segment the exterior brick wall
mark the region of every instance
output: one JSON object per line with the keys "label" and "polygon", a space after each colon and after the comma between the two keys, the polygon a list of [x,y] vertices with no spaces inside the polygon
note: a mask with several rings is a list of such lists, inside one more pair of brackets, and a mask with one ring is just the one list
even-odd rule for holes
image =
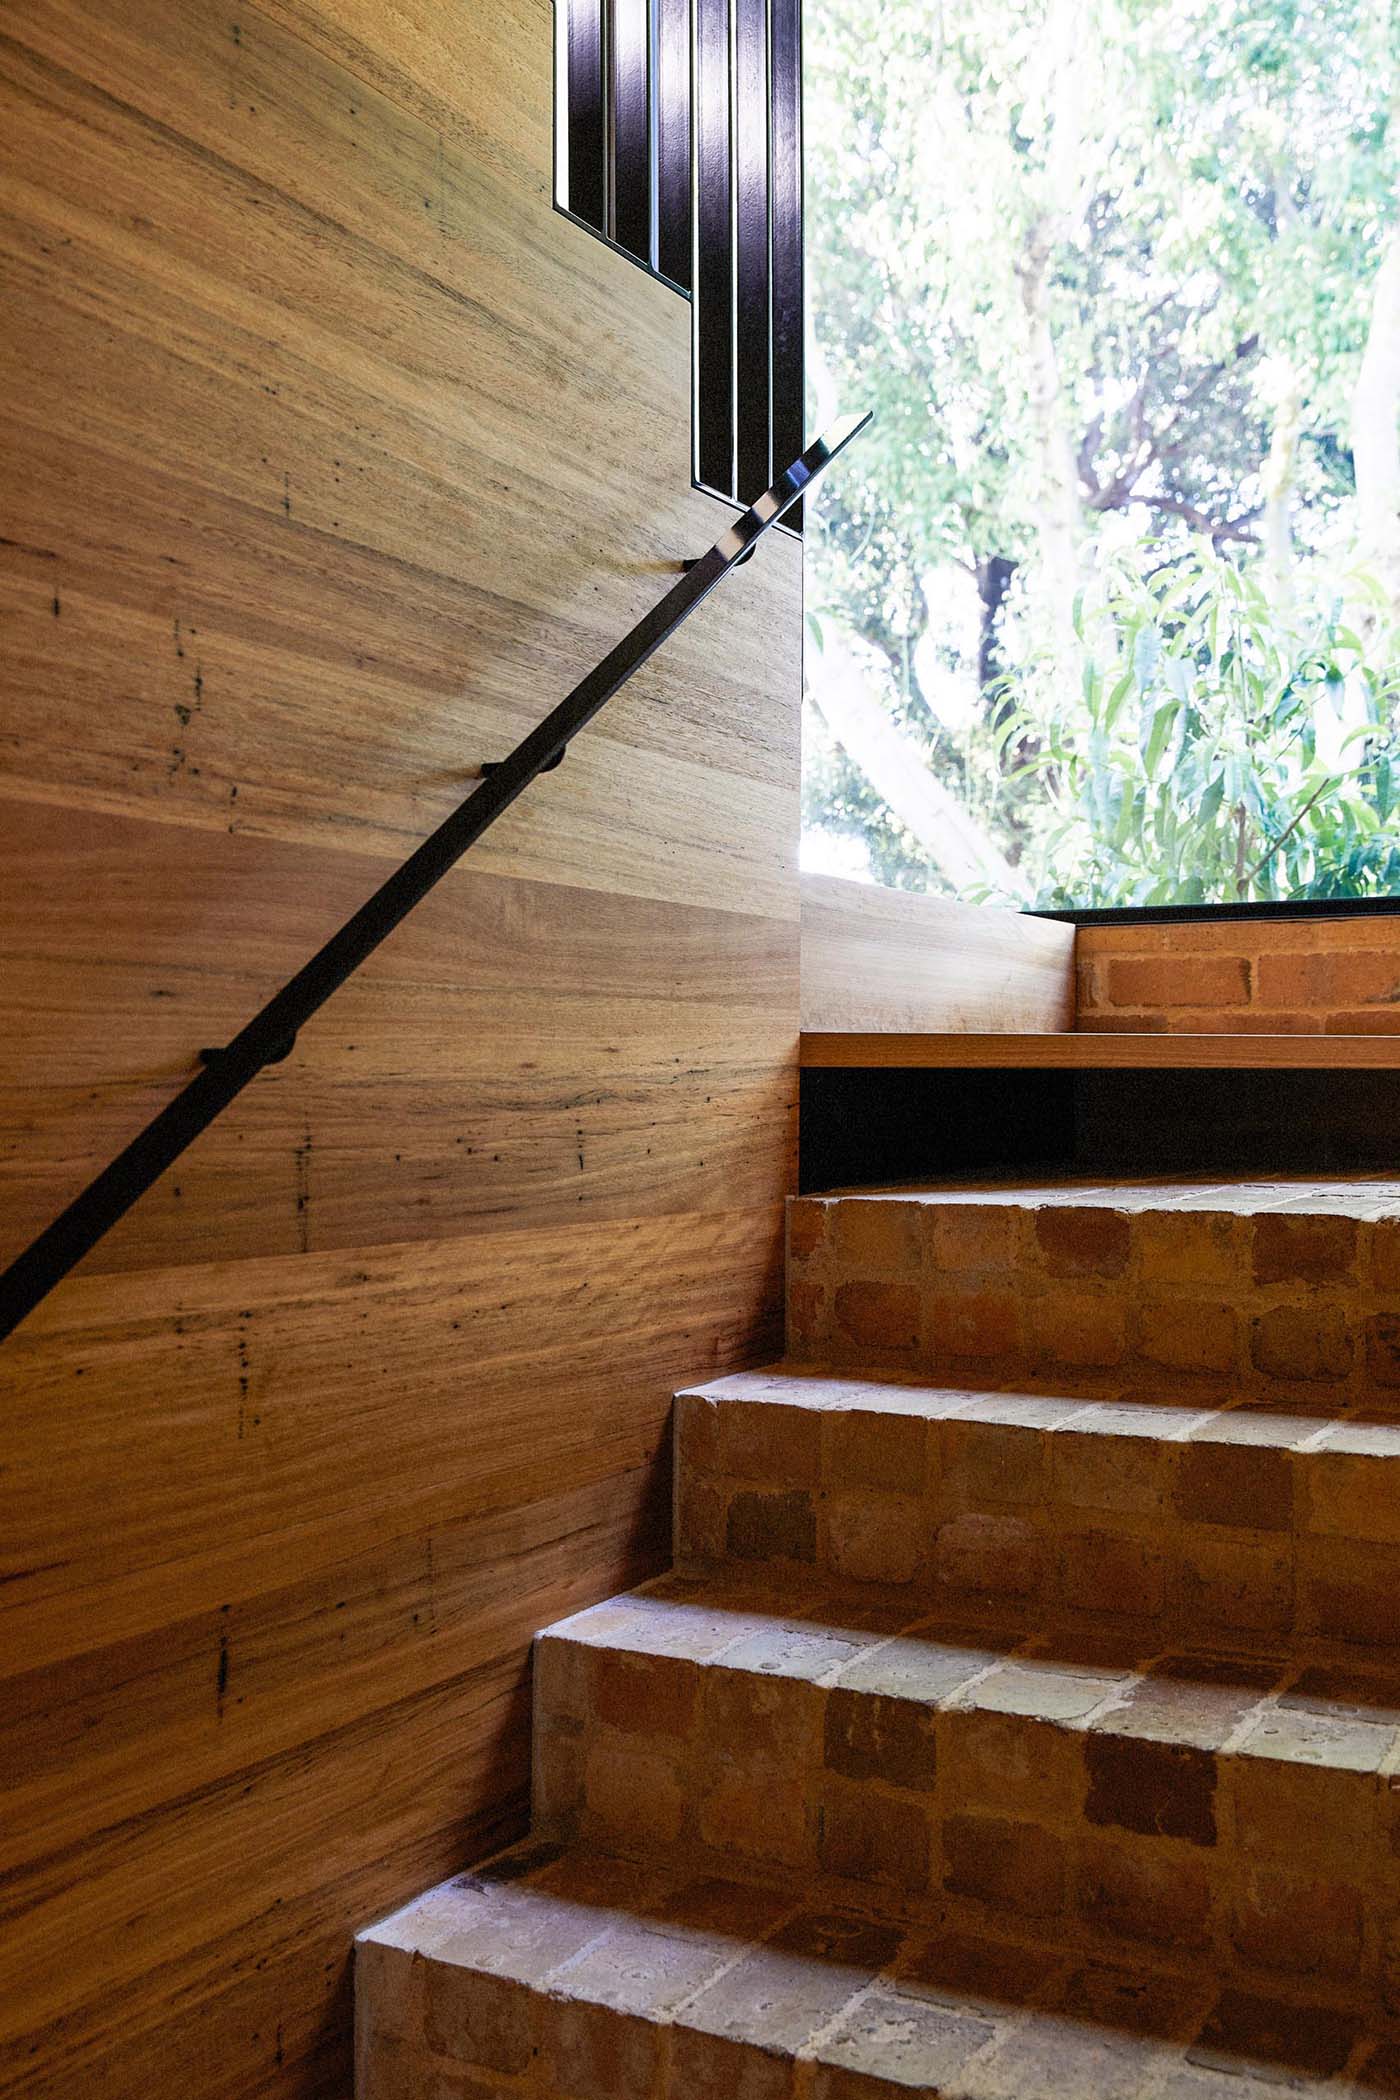
{"label": "exterior brick wall", "polygon": [[1400,917],[1374,916],[1323,920],[1254,920],[1080,928],[1077,945],[1077,1027],[1080,1031],[1326,1033],[1400,1033]]}

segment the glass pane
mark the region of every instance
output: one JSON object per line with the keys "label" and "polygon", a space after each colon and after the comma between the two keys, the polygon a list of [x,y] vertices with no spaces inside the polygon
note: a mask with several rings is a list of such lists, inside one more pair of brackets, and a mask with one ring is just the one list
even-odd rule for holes
{"label": "glass pane", "polygon": [[809,537],[805,865],[968,897],[1072,907],[1400,894],[1397,612],[1400,608],[1400,55],[1395,0],[968,0],[954,11],[920,0],[808,0],[805,114],[812,427],[842,406],[874,406],[879,420],[814,510]]}

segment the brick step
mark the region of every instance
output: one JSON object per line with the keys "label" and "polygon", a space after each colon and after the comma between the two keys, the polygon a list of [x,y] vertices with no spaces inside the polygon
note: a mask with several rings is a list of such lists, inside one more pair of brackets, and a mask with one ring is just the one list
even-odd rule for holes
{"label": "brick step", "polygon": [[1312,1991],[1251,1993],[1148,1962],[1096,1963],[1045,1940],[983,1936],[831,1904],[806,1879],[713,1877],[640,1869],[600,1855],[529,1844],[426,1895],[358,1938],[356,1958],[358,2100],[902,2100],[912,2092],[977,2100],[1277,2100],[1281,2090],[1379,2100],[1398,2091],[1400,2047],[1394,2031]]}
{"label": "brick step", "polygon": [[1400,1400],[1400,1182],[1356,1180],[1332,1183],[1000,1187],[855,1193],[792,1199],[788,1214],[788,1349],[794,1358],[918,1367],[946,1382],[1016,1384],[1031,1376],[1055,1376],[1065,1391],[1108,1376],[1132,1381],[1152,1397],[1180,1393],[1182,1380],[1295,1403],[1300,1392]]}
{"label": "brick step", "polygon": [[1400,1644],[1400,1419],[1374,1419],[1363,1407],[1294,1414],[1239,1405],[1222,1410],[1032,1393],[955,1391],[900,1376],[781,1364],[702,1385],[677,1395],[677,1563],[782,1568],[894,1588],[950,1610],[995,1604],[1110,1623],[1129,1615],[1161,1634],[1271,1642],[1294,1632],[1368,1644]]}
{"label": "brick step", "polygon": [[1192,1954],[1214,1972],[1257,1981],[1324,1967],[1329,1981],[1400,2003],[1400,1790],[1400,1669],[1364,1669],[1329,1652],[1289,1659],[1152,1651],[1127,1638],[909,1620],[909,1611],[813,1584],[720,1584],[673,1575],[566,1620],[537,1639],[535,1661],[536,1828],[541,1835],[724,1872],[735,1862],[831,1876],[980,1924],[1017,1922],[1099,1951],[1130,1942]]}

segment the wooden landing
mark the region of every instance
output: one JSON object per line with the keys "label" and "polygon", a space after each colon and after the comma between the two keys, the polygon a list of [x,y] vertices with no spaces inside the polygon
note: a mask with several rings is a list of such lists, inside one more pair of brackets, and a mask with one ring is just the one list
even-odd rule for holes
{"label": "wooden landing", "polygon": [[879,1033],[812,1031],[802,1033],[800,1059],[803,1068],[1010,1069],[1181,1069],[1400,1070],[1400,1034],[1375,1035],[1100,1033]]}

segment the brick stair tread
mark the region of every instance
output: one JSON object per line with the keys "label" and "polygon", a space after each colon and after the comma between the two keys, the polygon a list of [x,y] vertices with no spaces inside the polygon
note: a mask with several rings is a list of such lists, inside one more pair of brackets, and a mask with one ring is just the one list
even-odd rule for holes
{"label": "brick stair tread", "polygon": [[1275,1652],[1161,1641],[1148,1629],[1032,1624],[995,1612],[957,1615],[911,1608],[910,1600],[828,1583],[767,1582],[674,1572],[557,1623],[536,1638],[608,1655],[756,1677],[917,1705],[939,1712],[1015,1715],[1060,1730],[1160,1744],[1202,1754],[1400,1780],[1400,1654],[1325,1643]]}
{"label": "brick stair tread", "polygon": [[1384,1649],[1400,1642],[1400,1416],[1364,1401],[1294,1404],[1153,1397],[1116,1385],[1068,1396],[1052,1379],[976,1388],[939,1383],[926,1374],[783,1362],[687,1387],[677,1395],[677,1564],[780,1569],[872,1584],[898,1584],[951,1610],[997,1595],[1009,1610],[1052,1609],[1110,1628],[1124,1611],[1155,1620],[1164,1639],[1210,1627],[1213,1640],[1256,1646],[1323,1636]]}
{"label": "brick stair tread", "polygon": [[1246,1216],[1277,1213],[1350,1217],[1366,1222],[1400,1218],[1400,1179],[1358,1173],[1322,1179],[1311,1176],[1280,1177],[1276,1180],[1233,1178],[1076,1179],[1069,1177],[1033,1182],[997,1179],[843,1187],[808,1192],[814,1200],[892,1201],[929,1204],[1010,1205],[1027,1208],[1078,1206],[1139,1212],[1172,1210]]}
{"label": "brick stair tread", "polygon": [[1400,2092],[1400,2030],[1318,1993],[1239,1990],[1177,1966],[1089,1958],[1052,1939],[984,1933],[902,1915],[897,1907],[839,1904],[810,1876],[709,1876],[624,1862],[595,1851],[528,1842],[417,1899],[357,1939],[360,2100],[401,2100],[430,2093],[576,2100],[895,2100],[912,2092],[954,2100],[1279,2100],[1280,2091],[1370,2100]]}
{"label": "brick stair tread", "polygon": [[727,1374],[680,1388],[676,1398],[767,1404],[830,1414],[847,1411],[1027,1427],[1085,1435],[1144,1435],[1165,1441],[1267,1446],[1280,1450],[1400,1458],[1400,1393],[1329,1399],[1301,1392],[1290,1396],[1237,1394],[1222,1380],[1214,1392],[1163,1371],[1148,1390],[1141,1382],[1109,1374],[1091,1380],[1087,1390],[1071,1391],[1063,1372],[1034,1375],[1011,1382],[942,1384],[925,1372],[782,1359],[756,1370]]}
{"label": "brick stair tread", "polygon": [[946,1384],[1006,1384],[1032,1373],[1062,1379],[1065,1393],[1092,1392],[1113,1376],[1153,1396],[1208,1401],[1213,1389],[1265,1398],[1375,1399],[1391,1409],[1400,1397],[1400,1181],[1372,1176],[1323,1180],[1142,1182],[1002,1181],[841,1190],[792,1198],[788,1210],[788,1349],[794,1358],[919,1369]]}

